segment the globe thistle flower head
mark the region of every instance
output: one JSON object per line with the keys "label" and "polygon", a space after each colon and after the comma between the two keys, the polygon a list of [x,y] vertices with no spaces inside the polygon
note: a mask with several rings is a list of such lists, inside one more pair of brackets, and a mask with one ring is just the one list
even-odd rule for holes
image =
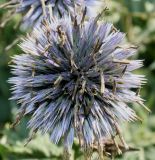
{"label": "globe thistle flower head", "polygon": [[21,13],[24,15],[23,20],[23,24],[22,26],[24,29],[34,25],[40,22],[44,16],[50,12],[55,16],[61,17],[64,15],[69,15],[73,16],[75,12],[76,9],[79,8],[81,9],[87,7],[89,12],[89,16],[94,16],[96,13],[95,9],[93,12],[92,9],[92,7],[98,7],[102,5],[102,3],[98,0],[57,0],[11,0],[11,1],[4,4],[0,7],[7,8],[12,8],[12,10],[11,15],[13,12],[17,13]]}
{"label": "globe thistle flower head", "polygon": [[98,22],[100,15],[88,21],[84,21],[85,13],[80,17],[76,16],[73,21],[70,17],[65,17],[61,19],[53,18],[43,21],[42,24],[36,27],[33,32],[24,39],[20,46],[24,53],[13,57],[12,73],[14,77],[10,78],[9,83],[13,84],[12,91],[13,95],[11,99],[16,101],[21,105],[19,115],[15,124],[17,124],[23,116],[28,115],[32,116],[27,126],[34,132],[50,133],[50,138],[54,143],[58,143],[62,138],[65,146],[70,147],[72,146],[74,138],[78,139],[81,146],[84,146],[86,149],[91,148],[94,142],[98,142],[99,149],[102,146],[101,139],[108,137],[112,139],[115,143],[115,135],[118,135],[123,144],[127,149],[127,145],[121,135],[120,128],[120,122],[137,120],[138,118],[134,110],[130,108],[130,104],[137,103],[145,107],[141,98],[136,92],[146,80],[142,75],[137,75],[131,72],[142,66],[142,61],[128,59],[138,50],[132,46],[127,47],[123,45],[125,34],[115,29],[112,24],[103,22]]}

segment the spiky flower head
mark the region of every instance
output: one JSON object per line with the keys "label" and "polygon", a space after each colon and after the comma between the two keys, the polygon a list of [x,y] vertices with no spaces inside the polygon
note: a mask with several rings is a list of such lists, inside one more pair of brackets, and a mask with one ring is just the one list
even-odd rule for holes
{"label": "spiky flower head", "polygon": [[130,104],[134,103],[138,103],[144,106],[143,101],[136,92],[141,86],[145,79],[142,75],[137,75],[131,72],[142,66],[142,60],[132,60],[127,59],[136,53],[136,48],[133,46],[125,47],[123,43],[125,35],[113,27],[111,23],[98,22],[100,15],[86,22],[84,20],[85,14],[81,17],[75,17],[73,22],[70,17],[61,19],[52,18],[48,20],[44,20],[41,25],[35,28],[31,35],[27,36],[20,45],[24,53],[19,55],[15,55],[13,59],[12,72],[14,76],[9,81],[13,86],[13,95],[12,99],[17,101],[21,105],[19,115],[15,124],[25,115],[32,115],[28,126],[34,133],[38,131],[50,134],[50,138],[54,143],[58,143],[62,138],[66,147],[72,146],[74,138],[77,137],[81,145],[87,148],[91,147],[94,142],[102,146],[101,138],[113,138],[118,134],[123,144],[127,147],[121,135],[119,127],[120,122],[125,121],[133,121],[138,119],[134,110],[130,108]]}
{"label": "spiky flower head", "polygon": [[89,14],[89,16],[94,14],[97,11],[93,10],[92,11],[92,6],[94,9],[95,5],[97,7],[101,6],[102,3],[98,0],[10,0],[9,2],[1,6],[8,8],[12,8],[13,11],[12,10],[11,15],[13,12],[18,13],[22,13],[24,15],[23,20],[23,27],[26,28],[31,26],[42,20],[43,16],[44,16],[47,14],[49,14],[49,12],[55,16],[61,17],[64,15],[69,15],[73,16],[75,12],[75,8],[83,8],[87,7]]}

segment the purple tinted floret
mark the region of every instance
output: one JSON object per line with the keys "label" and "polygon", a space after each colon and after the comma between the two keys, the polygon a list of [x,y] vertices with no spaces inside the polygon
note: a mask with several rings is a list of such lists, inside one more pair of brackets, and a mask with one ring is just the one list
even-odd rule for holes
{"label": "purple tinted floret", "polygon": [[83,8],[87,7],[89,15],[89,16],[91,15],[92,16],[97,11],[95,11],[91,9],[98,6],[99,7],[103,4],[98,0],[11,0],[10,2],[6,3],[6,5],[4,4],[5,7],[12,7],[13,11],[14,9],[16,13],[22,13],[23,15],[23,27],[26,28],[27,28],[36,24],[41,21],[44,16],[45,12],[47,14],[49,14],[50,11],[53,15],[54,16],[61,17],[65,15],[69,15],[73,16],[75,12],[76,9]]}

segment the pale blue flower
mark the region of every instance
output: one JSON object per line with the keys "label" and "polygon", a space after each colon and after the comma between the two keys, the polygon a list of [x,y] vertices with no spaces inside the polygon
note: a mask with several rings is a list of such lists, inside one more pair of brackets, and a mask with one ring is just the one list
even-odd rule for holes
{"label": "pale blue flower", "polygon": [[12,91],[13,95],[11,99],[16,101],[21,105],[18,120],[27,114],[32,116],[27,126],[34,132],[40,131],[43,133],[49,133],[52,141],[57,144],[62,138],[66,147],[71,147],[75,137],[79,139],[80,144],[90,148],[94,141],[100,143],[102,138],[113,137],[117,134],[120,134],[118,127],[121,121],[133,121],[138,119],[135,112],[130,106],[130,104],[137,103],[143,105],[143,101],[137,93],[137,91],[145,81],[144,76],[131,73],[142,66],[142,61],[127,59],[136,53],[136,48],[131,46],[127,47],[123,45],[125,34],[115,29],[111,23],[98,22],[99,16],[94,19],[91,19],[87,22],[77,16],[76,18],[64,17],[61,19],[52,18],[49,20],[44,20],[41,25],[37,26],[31,34],[20,44],[23,54],[15,55],[13,59],[12,71],[13,77],[8,81],[13,84]]}

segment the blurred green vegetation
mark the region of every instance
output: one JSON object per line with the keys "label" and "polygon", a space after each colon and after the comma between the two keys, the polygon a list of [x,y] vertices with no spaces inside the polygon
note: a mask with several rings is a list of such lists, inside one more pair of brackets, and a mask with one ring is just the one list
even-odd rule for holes
{"label": "blurred green vegetation", "polygon": [[[140,152],[135,152],[127,153],[121,157],[116,158],[119,160],[155,160],[155,90],[155,0],[107,0],[107,4],[109,9],[103,18],[105,21],[109,21],[114,23],[117,28],[126,33],[128,41],[135,45],[139,46],[138,54],[133,58],[144,59],[144,67],[137,72],[146,75],[147,81],[147,85],[145,85],[141,91],[142,96],[146,101],[146,105],[153,111],[149,116],[140,106],[133,106],[137,112],[139,116],[143,118],[143,124],[137,122],[133,124],[124,124],[121,126],[125,129],[122,129],[128,143],[132,146],[140,148]],[[12,55],[20,53],[20,49],[16,46],[6,51],[6,47],[21,35],[23,35],[22,31],[15,28],[16,25],[19,20],[19,16],[15,16],[4,28],[0,28],[0,160],[7,160],[42,159],[46,159],[59,160],[63,159],[62,156],[62,150],[61,146],[56,146],[51,143],[48,136],[43,136],[39,134],[27,145],[29,146],[23,147],[29,132],[26,128],[26,124],[27,120],[25,118],[20,125],[14,129],[9,129],[9,124],[15,119],[15,115],[18,107],[15,102],[9,101],[10,93],[10,87],[8,83],[7,84],[7,79],[11,76],[8,64]],[[81,153],[77,144],[75,143],[73,147],[72,154],[73,159],[77,159],[82,160]],[[0,23],[2,20],[7,11],[0,10]],[[6,0],[1,0],[0,2],[4,2]]]}

